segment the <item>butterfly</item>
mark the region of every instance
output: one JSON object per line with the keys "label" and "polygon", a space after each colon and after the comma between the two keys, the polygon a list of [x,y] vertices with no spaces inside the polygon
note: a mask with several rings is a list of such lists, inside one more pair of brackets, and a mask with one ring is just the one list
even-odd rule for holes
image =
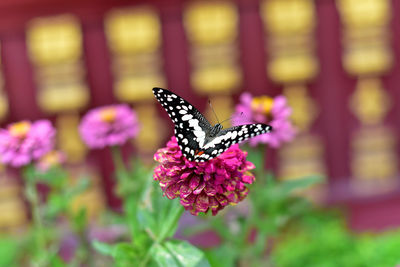
{"label": "butterfly", "polygon": [[243,141],[252,137],[272,131],[272,127],[268,125],[259,123],[255,124],[248,124],[222,129],[222,125],[218,123],[212,126],[202,114],[192,105],[181,97],[166,89],[158,88],[153,88],[153,92],[156,98],[167,112],[175,125],[175,135],[179,146],[183,154],[189,161],[204,162],[216,157],[228,149],[232,145]]}

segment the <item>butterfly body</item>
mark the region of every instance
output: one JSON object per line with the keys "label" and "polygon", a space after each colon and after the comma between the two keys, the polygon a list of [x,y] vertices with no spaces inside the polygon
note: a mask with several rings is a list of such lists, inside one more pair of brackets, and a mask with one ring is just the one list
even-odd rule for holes
{"label": "butterfly body", "polygon": [[216,123],[213,127],[202,114],[193,106],[188,102],[182,98],[168,90],[160,88],[153,88],[153,92],[156,98],[167,112],[169,116],[175,124],[175,135],[179,146],[184,156],[191,161],[203,162],[216,157],[228,149],[232,145],[243,141],[260,134],[266,133],[272,130],[271,126],[264,124],[247,124],[224,129],[220,123]]}

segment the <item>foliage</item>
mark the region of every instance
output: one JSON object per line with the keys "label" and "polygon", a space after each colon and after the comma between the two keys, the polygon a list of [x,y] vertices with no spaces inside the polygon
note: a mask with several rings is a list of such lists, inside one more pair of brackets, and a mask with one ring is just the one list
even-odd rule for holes
{"label": "foliage", "polygon": [[272,239],[278,237],[286,225],[311,209],[310,203],[304,198],[293,195],[294,191],[309,187],[309,186],[322,181],[322,178],[317,176],[300,178],[295,180],[282,181],[278,181],[271,172],[266,171],[263,165],[263,156],[264,150],[253,150],[249,155],[250,160],[256,164],[256,174],[257,180],[251,187],[247,202],[243,208],[225,212],[225,216],[207,217],[197,226],[186,229],[186,234],[191,235],[201,233],[206,230],[212,230],[216,231],[222,240],[221,246],[207,250],[207,256],[212,266],[233,266],[237,265],[254,266],[268,266],[272,264],[267,256],[268,241],[272,241]]}
{"label": "foliage", "polygon": [[[41,217],[41,229],[33,226],[23,238],[4,237],[0,238],[0,266],[17,266],[33,260],[39,266],[93,266],[93,256],[98,257],[100,253],[113,262],[113,266],[171,266],[181,267],[214,266],[219,267],[242,266],[256,266],[301,267],[305,266],[384,267],[400,264],[400,230],[381,234],[369,234],[355,235],[350,232],[339,215],[316,210],[305,198],[293,193],[323,181],[322,177],[316,176],[304,177],[293,180],[281,181],[275,177],[273,173],[264,168],[265,146],[257,149],[246,148],[249,152],[248,160],[256,165],[256,181],[250,188],[250,192],[245,202],[222,211],[218,216],[201,215],[198,224],[188,226],[185,230],[186,235],[201,234],[207,229],[217,233],[221,240],[219,246],[202,250],[192,245],[187,241],[176,239],[176,234],[181,216],[184,210],[178,199],[170,200],[163,196],[161,189],[153,179],[153,168],[134,158],[128,166],[124,163],[120,148],[112,148],[117,183],[116,192],[123,200],[123,214],[108,211],[107,215],[109,224],[117,223],[125,225],[129,231],[122,239],[109,243],[88,239],[89,222],[85,208],[74,212],[70,206],[74,198],[86,190],[90,184],[88,177],[80,177],[75,184],[71,184],[68,172],[58,167],[52,168],[43,173],[37,170],[31,165],[25,168],[26,195],[36,207],[36,215]],[[74,259],[67,264],[59,254],[63,233],[58,227],[59,218],[66,218],[70,229],[79,240]],[[37,183],[46,184],[49,189],[46,204],[39,203],[36,187]]]}
{"label": "foliage", "polygon": [[395,266],[400,263],[400,231],[391,231],[381,234],[353,234],[348,230],[343,221],[337,216],[329,216],[324,213],[314,213],[308,215],[300,221],[291,229],[285,233],[284,238],[280,240],[274,249],[271,257],[276,266],[283,267],[323,266],[326,267],[335,266],[352,267],[367,267],[371,266],[378,267],[384,267]]}
{"label": "foliage", "polygon": [[111,256],[114,260],[116,266],[209,266],[208,262],[203,252],[185,241],[172,239],[177,229],[179,220],[184,210],[178,200],[168,200],[164,197],[160,188],[152,179],[152,169],[147,167],[138,160],[131,162],[134,167],[130,172],[123,164],[119,152],[114,152],[114,160],[119,167],[117,173],[121,188],[124,189],[119,191],[124,199],[125,223],[129,226],[131,238],[131,242],[122,242],[115,244],[109,244],[98,242],[93,243],[94,248],[100,253]]}
{"label": "foliage", "polygon": [[[33,217],[40,218],[40,226],[35,225],[27,230],[26,234],[20,238],[4,237],[0,239],[0,253],[1,257],[0,266],[17,266],[26,261],[39,265],[64,266],[63,262],[59,256],[59,245],[63,236],[62,232],[57,227],[60,217],[65,217],[76,235],[86,238],[85,233],[87,226],[86,213],[84,209],[77,212],[71,211],[71,203],[76,196],[88,188],[89,184],[89,179],[81,176],[76,184],[70,184],[69,174],[63,169],[59,167],[53,167],[44,172],[36,169],[34,165],[27,165],[23,170],[25,181],[25,195],[32,205]],[[36,185],[40,183],[48,186],[47,201],[45,205],[40,203]],[[85,260],[90,254],[88,249],[83,247],[83,241],[77,249],[83,252]],[[3,242],[7,242],[7,246],[2,246]]]}

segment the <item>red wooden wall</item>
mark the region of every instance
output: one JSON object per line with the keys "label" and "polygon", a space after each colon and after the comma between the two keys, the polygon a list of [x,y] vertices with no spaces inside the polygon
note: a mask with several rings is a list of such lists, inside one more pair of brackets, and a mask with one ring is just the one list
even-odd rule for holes
{"label": "red wooden wall", "polygon": [[[164,66],[169,87],[186,98],[193,99],[195,105],[204,106],[205,98],[195,98],[196,94],[191,90],[189,81],[190,67],[188,52],[189,48],[182,22],[182,12],[185,2],[176,0],[158,1],[105,1],[79,0],[62,1],[40,0],[2,0],[0,4],[0,32],[1,54],[6,90],[10,106],[10,111],[6,123],[23,119],[38,119],[47,115],[41,113],[35,101],[35,87],[32,67],[28,58],[25,36],[26,24],[31,18],[68,13],[74,14],[80,19],[84,38],[84,58],[87,69],[87,78],[91,93],[91,99],[89,108],[116,102],[112,90],[113,78],[110,69],[110,57],[104,31],[104,15],[112,8],[149,3],[159,10],[162,28]],[[349,219],[353,226],[359,229],[380,228],[392,225],[400,225],[400,187],[389,194],[370,197],[355,198],[349,188],[350,160],[350,132],[357,127],[357,122],[348,110],[348,99],[355,86],[356,80],[348,75],[344,70],[342,64],[341,24],[335,0],[316,0],[317,27],[316,31],[317,47],[317,54],[320,66],[319,74],[309,86],[311,94],[320,107],[320,114],[312,130],[321,135],[326,149],[325,154],[329,180],[329,202],[348,205]],[[254,94],[278,95],[281,91],[280,86],[269,80],[266,74],[266,60],[268,56],[264,49],[268,36],[265,36],[262,22],[259,12],[259,0],[237,0],[240,17],[239,25],[241,62],[244,76],[242,91],[250,91]],[[392,71],[382,78],[385,86],[396,103],[388,117],[388,123],[395,125],[400,129],[400,71],[399,67],[400,41],[400,15],[394,12],[391,24],[393,50],[395,58]],[[111,185],[110,171],[112,167],[107,153],[103,151],[91,156],[100,164],[105,177],[106,185]],[[400,10],[400,2],[392,0],[393,10]],[[115,205],[118,201],[110,195],[110,204]],[[106,192],[111,195],[110,187],[106,186]],[[272,159],[276,162],[276,156],[270,155]]]}

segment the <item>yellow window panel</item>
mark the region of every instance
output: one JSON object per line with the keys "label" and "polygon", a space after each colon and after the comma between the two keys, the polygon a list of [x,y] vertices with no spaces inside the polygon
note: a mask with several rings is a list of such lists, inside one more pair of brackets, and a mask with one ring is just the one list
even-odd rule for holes
{"label": "yellow window panel", "polygon": [[87,154],[88,150],[82,141],[78,129],[80,121],[80,117],[78,113],[71,113],[60,115],[57,118],[56,124],[57,132],[57,144],[60,150],[66,153],[68,163],[77,163],[82,162],[85,158]]}
{"label": "yellow window panel", "polygon": [[3,92],[0,92],[0,120],[6,119],[5,118],[8,114],[9,107],[8,100],[6,96]]}
{"label": "yellow window panel", "polygon": [[324,153],[324,149],[322,141],[318,136],[307,134],[302,134],[295,138],[297,139],[293,142],[285,145],[279,150],[279,154],[282,159],[295,160],[299,161],[306,160],[310,158],[320,158]]}
{"label": "yellow window panel", "polygon": [[293,111],[290,117],[294,124],[295,124],[296,128],[302,131],[309,131],[318,114],[317,106],[315,102],[309,95],[306,87],[301,85],[296,86],[289,86],[284,88],[284,94],[287,98],[289,106],[291,106]]}
{"label": "yellow window panel", "polygon": [[352,139],[352,143],[351,145],[354,151],[362,151],[366,152],[371,151],[383,151],[390,150],[396,147],[396,139],[391,128],[379,126],[374,126],[370,127],[364,127],[353,134]]}
{"label": "yellow window panel", "polygon": [[25,224],[26,224],[27,220],[25,206],[22,200],[16,198],[16,199],[9,200],[5,201],[0,201],[0,229],[3,228],[9,228],[15,226],[21,226]]}
{"label": "yellow window panel", "polygon": [[27,33],[27,40],[30,58],[37,65],[41,65],[52,64],[62,62],[75,61],[82,57],[82,35],[78,19],[71,15],[62,15],[60,16],[34,19],[28,24]]}
{"label": "yellow window panel", "polygon": [[347,51],[344,52],[343,57],[343,63],[344,67],[348,73],[355,75],[378,74],[384,73],[389,70],[392,65],[393,61],[393,55],[391,51],[385,44],[375,45],[371,45],[367,43],[359,43],[349,44],[347,47]]}
{"label": "yellow window panel", "polygon": [[57,84],[53,86],[48,87],[44,87],[39,90],[37,94],[37,100],[40,107],[45,111],[50,113],[54,113],[68,111],[72,111],[80,109],[86,106],[89,101],[90,96],[88,88],[84,84],[80,83],[67,83],[65,84]]}
{"label": "yellow window panel", "polygon": [[54,65],[43,66],[35,69],[35,76],[38,83],[42,84],[46,84],[52,81],[60,83],[66,83],[69,81],[73,82],[74,81],[83,81],[86,75],[86,71],[83,64],[80,62],[71,62],[67,63]]}
{"label": "yellow window panel", "polygon": [[[293,180],[314,175],[325,177],[326,175],[326,164],[324,160],[324,152],[325,154],[323,143],[319,136],[304,133],[297,136],[294,142],[286,144],[278,151],[279,159],[279,169],[278,176],[280,180]],[[310,186],[304,189],[296,190],[293,194],[299,194],[311,199],[311,200],[316,201],[326,196],[325,188],[327,183],[321,183],[319,184]]]}
{"label": "yellow window panel", "polygon": [[299,54],[295,55],[287,55],[274,58],[268,63],[268,67],[267,71],[271,79],[277,82],[281,82],[285,83],[292,82],[303,82],[311,79],[315,77],[318,71],[318,63],[315,57],[309,54]]}
{"label": "yellow window panel", "polygon": [[[8,114],[9,105],[7,96],[3,89],[4,87],[4,81],[3,76],[0,72],[0,121],[4,120]],[[0,58],[0,65],[1,63],[1,56]],[[1,69],[1,65],[0,67]]]}
{"label": "yellow window panel", "polygon": [[351,167],[353,175],[359,179],[373,180],[382,179],[392,179],[396,177],[397,171],[397,157],[394,151],[391,152],[387,151],[370,151],[369,153],[366,151],[359,151],[352,161]]}
{"label": "yellow window panel", "polygon": [[265,27],[267,30],[277,34],[288,34],[297,33],[301,34],[311,32],[315,26],[315,14],[313,1],[309,0],[269,0],[267,1],[263,1],[261,5],[261,15],[264,21]]}
{"label": "yellow window panel", "polygon": [[139,7],[141,8],[123,9],[119,9],[111,11],[106,18],[105,23],[105,28],[110,47],[112,52],[118,54],[131,54],[147,52],[153,52],[159,49],[161,42],[161,25],[156,11],[148,7]]}
{"label": "yellow window panel", "polygon": [[350,107],[353,112],[360,121],[364,124],[369,125],[383,123],[384,119],[386,116],[391,106],[391,104],[389,96],[383,87],[382,82],[378,79],[370,78],[366,78],[358,81],[356,90],[355,91],[351,98]]}
{"label": "yellow window panel", "polygon": [[143,75],[133,75],[118,77],[114,84],[115,95],[118,100],[126,102],[133,102],[137,101],[150,100],[154,99],[154,95],[150,89],[154,87],[166,87],[166,82],[164,77],[162,74],[154,73],[153,74]]}
{"label": "yellow window panel", "polygon": [[345,24],[350,27],[361,27],[380,26],[387,25],[391,19],[390,4],[388,0],[338,0],[336,2],[344,23]]}
{"label": "yellow window panel", "polygon": [[242,76],[241,72],[239,68],[233,65],[222,65],[220,66],[210,66],[193,70],[191,74],[191,83],[194,89],[200,93],[204,93],[206,94],[211,93],[213,94],[218,93],[227,92],[231,93],[232,91],[240,86],[242,80]]}
{"label": "yellow window panel", "polygon": [[391,191],[396,188],[398,169],[398,159],[396,151],[397,142],[395,134],[391,128],[379,125],[377,126],[364,126],[354,133],[351,139],[351,144],[352,152],[350,165],[353,178],[352,181],[352,185],[355,191],[364,194],[374,194]]}
{"label": "yellow window panel", "polygon": [[146,53],[130,55],[118,56],[113,57],[112,67],[112,71],[116,76],[143,75],[152,74],[162,71],[163,63],[161,59],[162,55],[158,51],[154,53]]}
{"label": "yellow window panel", "polygon": [[[139,152],[152,156],[157,149],[162,146],[161,141],[164,139],[166,132],[165,122],[159,118],[156,106],[152,104],[146,103],[144,104],[139,104],[134,107],[137,114],[141,127],[140,131],[138,136],[132,140]],[[154,102],[155,100],[153,96]]]}
{"label": "yellow window panel", "polygon": [[184,13],[184,24],[189,38],[192,43],[199,45],[208,45],[220,43],[227,43],[232,42],[237,39],[238,32],[237,28],[238,16],[236,8],[234,4],[230,2],[202,2],[198,1],[188,5]]}
{"label": "yellow window panel", "polygon": [[199,68],[206,67],[213,65],[222,65],[220,64],[229,65],[234,65],[238,62],[239,54],[238,46],[231,44],[226,45],[222,45],[206,46],[198,46],[192,49],[190,57],[192,64]]}
{"label": "yellow window panel", "polygon": [[3,165],[0,165],[0,233],[5,232],[10,232],[13,230],[17,230],[25,225],[28,221],[25,203],[21,197],[22,188],[10,173],[5,170]]}

